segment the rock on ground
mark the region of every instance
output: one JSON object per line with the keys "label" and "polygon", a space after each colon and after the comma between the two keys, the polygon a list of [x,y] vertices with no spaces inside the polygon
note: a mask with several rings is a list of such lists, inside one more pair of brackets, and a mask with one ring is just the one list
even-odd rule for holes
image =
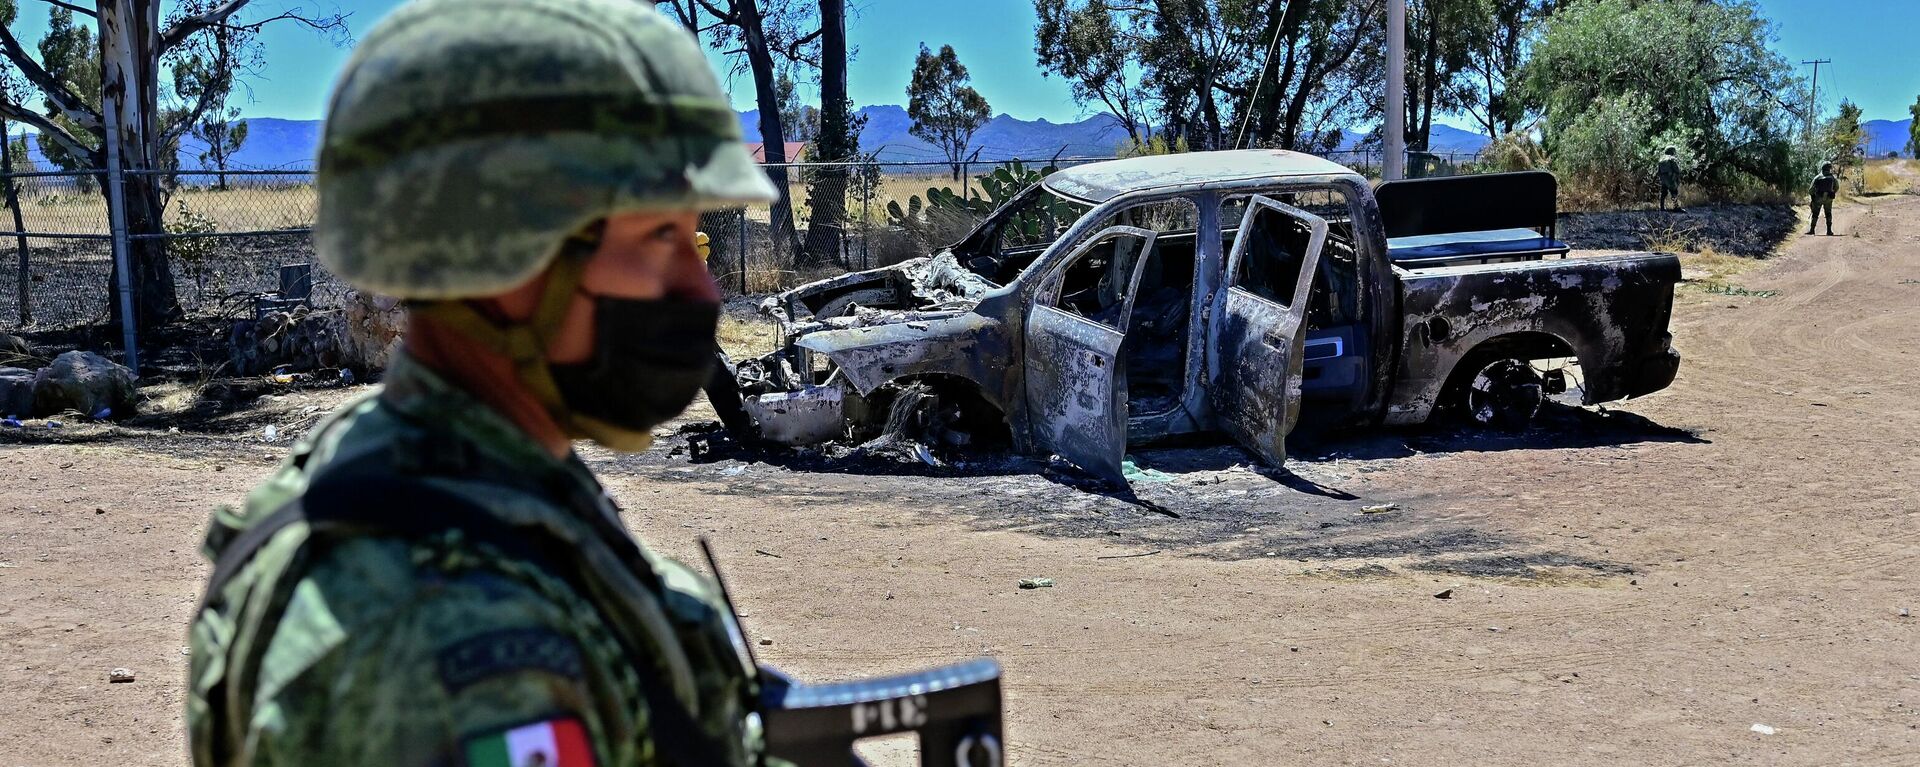
{"label": "rock on ground", "polygon": [[0,367],[0,416],[21,418],[30,417],[34,412],[34,392],[36,375],[33,371],[12,367]]}
{"label": "rock on ground", "polygon": [[70,351],[59,356],[49,365],[38,372],[33,391],[36,415],[50,415],[72,410],[87,416],[107,411],[112,418],[132,416],[136,408],[136,383],[130,370],[97,354],[84,351]]}

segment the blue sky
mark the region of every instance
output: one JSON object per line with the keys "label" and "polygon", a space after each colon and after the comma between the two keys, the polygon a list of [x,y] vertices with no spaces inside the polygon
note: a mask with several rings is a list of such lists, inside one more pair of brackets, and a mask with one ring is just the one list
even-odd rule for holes
{"label": "blue sky", "polygon": [[[1073,104],[1065,84],[1057,78],[1043,78],[1034,63],[1032,31],[1034,14],[1031,0],[851,0],[850,41],[858,53],[850,71],[850,92],[856,104],[902,104],[911,64],[920,43],[953,45],[996,112],[1068,123],[1091,113]],[[1914,54],[1913,30],[1920,29],[1920,0],[1758,0],[1779,28],[1778,50],[1791,61],[1828,57],[1834,63],[1820,67],[1821,100],[1829,110],[1842,96],[1860,103],[1868,119],[1904,119],[1920,88],[1920,57]],[[247,116],[313,119],[322,116],[331,82],[348,53],[297,24],[274,24],[263,34],[268,59],[262,77],[253,82],[253,102],[240,105]],[[357,35],[399,4],[400,0],[318,0],[317,6],[351,13],[349,24]],[[45,32],[45,5],[23,0],[14,33],[29,47]],[[257,18],[291,7],[316,8],[314,0],[256,0],[245,15]],[[738,109],[753,109],[752,79],[742,74],[728,83]]]}

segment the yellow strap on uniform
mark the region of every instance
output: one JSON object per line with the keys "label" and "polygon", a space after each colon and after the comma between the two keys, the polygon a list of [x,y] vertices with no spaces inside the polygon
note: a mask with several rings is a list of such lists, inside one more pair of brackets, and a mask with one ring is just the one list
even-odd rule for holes
{"label": "yellow strap on uniform", "polygon": [[580,250],[565,248],[551,266],[541,297],[532,317],[526,322],[495,322],[467,302],[458,300],[426,302],[415,305],[414,310],[443,323],[465,336],[507,357],[512,362],[521,381],[559,423],[566,425],[573,419],[560,394],[549,369],[546,356],[552,340],[558,333],[580,284],[585,260],[591,249]]}

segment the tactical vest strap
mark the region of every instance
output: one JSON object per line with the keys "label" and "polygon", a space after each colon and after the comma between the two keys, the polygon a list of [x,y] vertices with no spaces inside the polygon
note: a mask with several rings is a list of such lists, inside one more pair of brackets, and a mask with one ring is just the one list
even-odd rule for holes
{"label": "tactical vest strap", "polygon": [[[359,536],[419,540],[457,528],[470,540],[488,543],[510,556],[543,565],[583,595],[590,594],[582,574],[568,564],[579,561],[558,541],[538,527],[514,525],[480,508],[466,497],[412,477],[402,477],[376,470],[389,456],[381,449],[324,466],[305,492],[243,530],[219,553],[200,606],[202,611],[275,535],[299,522],[307,523],[308,546],[322,546]],[[636,674],[648,709],[649,735],[666,763],[678,765],[716,765],[726,763],[727,749],[713,742],[666,680],[651,672]],[[599,540],[607,544],[646,586],[664,595],[664,586],[634,541],[597,508],[585,515]],[[634,658],[635,665],[645,667],[644,659]]]}

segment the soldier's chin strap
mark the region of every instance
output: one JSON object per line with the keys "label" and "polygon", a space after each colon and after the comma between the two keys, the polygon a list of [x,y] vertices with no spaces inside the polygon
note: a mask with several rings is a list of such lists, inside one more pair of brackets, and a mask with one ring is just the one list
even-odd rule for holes
{"label": "soldier's chin strap", "polygon": [[620,427],[577,413],[566,403],[552,374],[547,354],[553,340],[557,337],[583,279],[585,263],[594,251],[598,236],[583,234],[568,239],[548,270],[546,282],[533,314],[527,321],[494,320],[467,300],[418,301],[409,303],[409,308],[506,357],[512,363],[517,378],[570,438],[586,438],[616,450],[635,452],[646,450],[652,443],[651,431],[638,431]]}

